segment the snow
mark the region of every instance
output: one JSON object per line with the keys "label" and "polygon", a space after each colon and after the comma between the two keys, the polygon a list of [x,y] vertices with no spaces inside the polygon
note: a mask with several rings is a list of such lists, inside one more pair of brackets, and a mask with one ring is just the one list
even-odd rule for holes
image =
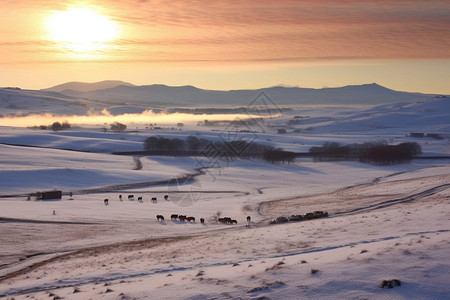
{"label": "snow", "polygon": [[[187,124],[182,130],[148,130],[137,124],[138,130],[123,133],[103,132],[100,126],[82,126],[59,132],[0,126],[0,297],[7,299],[47,299],[55,296],[66,299],[434,299],[447,299],[449,294],[450,188],[450,168],[448,159],[420,159],[404,165],[378,166],[354,162],[313,162],[305,157],[292,164],[272,164],[258,160],[239,159],[224,161],[215,158],[137,157],[110,154],[116,151],[141,151],[145,139],[152,134],[181,138],[191,135],[220,140],[224,127],[199,127]],[[282,118],[266,121],[264,130],[255,134],[255,141],[294,151],[307,151],[309,147],[333,141],[343,144],[379,140],[394,142],[415,141],[421,144],[425,155],[449,155],[449,139],[411,138],[404,135],[413,131],[445,133],[448,127],[448,99],[441,98],[427,102],[405,105],[387,105],[371,107],[297,108]],[[330,217],[307,221],[268,225],[270,219],[318,210],[329,211]],[[54,189],[63,190],[62,200],[38,201],[30,193]],[[288,129],[288,134],[277,134],[271,125],[278,123],[284,124],[295,115],[309,116]],[[388,290],[379,287],[382,280],[399,279],[402,285]],[[196,222],[171,221],[170,214],[183,214],[196,217]],[[238,220],[238,225],[219,224],[214,220],[221,215]],[[314,128],[308,133],[296,133],[292,131],[306,126]],[[157,222],[156,214],[165,216],[164,222]],[[252,217],[251,227],[246,226],[246,216]],[[199,172],[197,168],[211,166]],[[132,193],[135,200],[127,200]]]}

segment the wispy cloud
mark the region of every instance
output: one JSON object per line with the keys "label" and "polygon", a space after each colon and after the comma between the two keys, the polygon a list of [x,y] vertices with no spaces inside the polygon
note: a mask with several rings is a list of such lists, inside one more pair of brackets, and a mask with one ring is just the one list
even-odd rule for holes
{"label": "wispy cloud", "polygon": [[[271,1],[230,0],[226,1],[177,1],[150,0],[144,1],[122,0],[114,3],[115,11],[123,11],[115,16],[123,22],[142,30],[142,35],[121,40],[121,44],[130,48],[136,47],[136,53],[143,53],[148,46],[166,46],[167,55],[173,55],[173,49],[181,50],[178,59],[210,59],[213,55],[223,59],[223,55],[245,60],[252,58],[256,59],[277,60],[295,57],[304,58],[344,56],[354,57],[397,58],[450,58],[450,4],[446,1],[387,1],[381,0],[357,1],[293,1],[289,0]],[[201,48],[207,48],[207,53],[202,52]]]}
{"label": "wispy cloud", "polygon": [[[110,43],[110,50],[97,53],[103,59],[111,61],[186,62],[209,61],[298,61],[336,57],[361,58],[450,58],[450,3],[445,1],[400,0],[396,1],[374,0],[362,1],[350,0],[346,1],[328,0],[321,1],[265,0],[224,0],[220,1],[180,0],[169,1],[159,0],[97,0],[88,3],[103,9],[122,26],[122,37]],[[41,11],[60,9],[72,5],[79,5],[80,1],[65,2],[47,0],[38,2],[34,1],[6,1],[7,7],[18,10],[33,7]],[[34,47],[39,51],[45,51],[58,46],[42,40],[24,41],[18,39],[0,40],[0,48],[17,47]]]}

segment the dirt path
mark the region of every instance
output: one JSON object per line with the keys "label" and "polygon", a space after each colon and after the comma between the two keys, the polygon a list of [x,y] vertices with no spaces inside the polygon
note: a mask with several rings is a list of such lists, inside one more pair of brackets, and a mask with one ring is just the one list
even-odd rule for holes
{"label": "dirt path", "polygon": [[415,200],[433,195],[440,192],[450,188],[450,184],[445,184],[443,185],[437,186],[419,193],[408,196],[402,198],[385,201],[381,203],[359,208],[349,211],[339,212],[332,215],[332,217],[336,217],[345,215],[349,215],[369,211],[386,207],[397,204]]}
{"label": "dirt path", "polygon": [[10,218],[0,217],[0,223],[24,223],[45,224],[50,224],[71,225],[101,225],[104,223],[88,222],[80,222],[60,221],[56,221],[40,220],[26,219]]}
{"label": "dirt path", "polygon": [[266,218],[272,218],[280,216],[290,216],[294,214],[303,214],[317,210],[328,211],[330,216],[357,213],[384,207],[425,197],[446,189],[450,188],[450,174],[443,176],[436,176],[381,182],[379,179],[371,183],[355,185],[343,188],[333,192],[315,195],[285,199],[276,200],[260,203],[257,210],[260,215]]}

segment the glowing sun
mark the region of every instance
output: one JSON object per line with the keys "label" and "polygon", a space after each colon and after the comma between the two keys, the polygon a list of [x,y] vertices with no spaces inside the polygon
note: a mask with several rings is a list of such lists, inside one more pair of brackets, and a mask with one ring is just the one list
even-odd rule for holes
{"label": "glowing sun", "polygon": [[108,43],[116,38],[118,34],[118,25],[108,17],[91,8],[72,8],[65,11],[57,11],[46,18],[46,25],[50,39],[66,49],[79,53],[91,54],[96,51],[101,50],[108,47]]}

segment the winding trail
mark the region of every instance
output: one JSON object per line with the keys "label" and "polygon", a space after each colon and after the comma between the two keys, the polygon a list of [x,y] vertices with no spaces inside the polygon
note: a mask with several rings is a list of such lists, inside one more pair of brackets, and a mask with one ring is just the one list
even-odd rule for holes
{"label": "winding trail", "polygon": [[415,200],[422,198],[427,197],[450,188],[450,184],[444,184],[426,190],[416,194],[401,198],[386,201],[376,204],[347,211],[341,212],[337,212],[329,217],[336,217],[364,212],[365,212],[386,207],[393,205],[402,203]]}

